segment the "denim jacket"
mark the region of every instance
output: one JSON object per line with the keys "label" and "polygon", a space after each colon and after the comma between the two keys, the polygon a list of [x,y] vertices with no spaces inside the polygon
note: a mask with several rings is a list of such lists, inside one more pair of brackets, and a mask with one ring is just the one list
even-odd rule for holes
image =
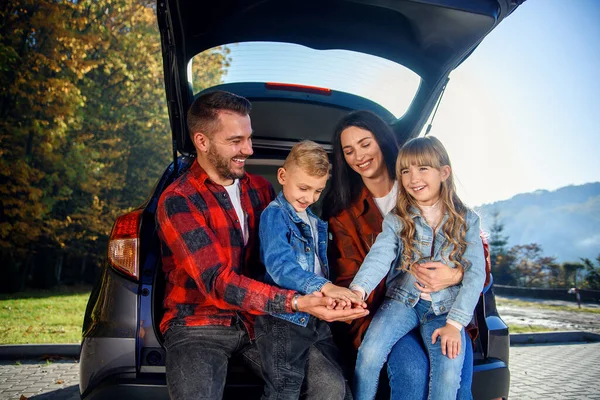
{"label": "denim jacket", "polygon": [[[402,228],[402,223],[398,216],[391,212],[384,218],[382,232],[377,238],[351,285],[361,287],[368,295],[387,274],[386,287],[386,296],[404,302],[413,308],[420,297],[420,291],[413,285],[416,281],[414,275],[398,269],[402,251],[402,243],[399,235]],[[462,283],[431,294],[433,311],[437,315],[448,313],[447,318],[466,326],[470,322],[484,284],[486,274],[483,244],[480,237],[480,220],[477,214],[468,209],[465,219],[467,223],[466,240],[467,246],[462,259],[470,261],[470,266],[465,269]],[[444,215],[437,233],[434,238],[433,230],[427,223],[418,209],[412,207],[411,212],[415,223],[417,248],[422,256],[432,255],[431,259],[442,262],[451,267],[455,266],[448,261],[452,245],[442,252],[446,240],[441,228],[449,216]],[[419,257],[414,253],[413,262]]]}
{"label": "denim jacket", "polygon": [[[327,223],[321,220],[307,208],[307,213],[310,220],[316,220],[318,242],[315,246],[310,226],[299,217],[294,209],[280,192],[261,214],[259,229],[261,259],[267,270],[265,281],[283,288],[294,290],[302,294],[308,294],[321,289],[329,280],[314,273],[315,263],[315,250],[319,258],[324,276],[328,278],[329,274],[327,259]],[[307,326],[309,314],[300,312],[292,314],[275,314],[276,317],[281,318],[302,326]]]}

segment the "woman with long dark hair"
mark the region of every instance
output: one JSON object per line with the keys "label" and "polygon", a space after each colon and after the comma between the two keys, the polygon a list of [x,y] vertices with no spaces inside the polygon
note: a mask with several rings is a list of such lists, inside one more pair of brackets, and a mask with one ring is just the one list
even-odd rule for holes
{"label": "woman with long dark hair", "polygon": [[[332,139],[333,153],[332,180],[323,202],[323,219],[328,220],[332,241],[329,246],[329,261],[335,284],[347,287],[358,271],[371,246],[382,229],[383,218],[396,204],[398,189],[396,181],[395,164],[399,149],[395,135],[387,124],[374,113],[367,111],[355,111],[343,118],[337,125]],[[389,356],[387,368],[391,399],[427,399],[428,387],[429,363],[420,335],[414,331],[397,342]],[[384,296],[384,280],[367,299],[370,316],[347,323],[337,323],[334,329],[336,339],[345,354],[356,354],[365,332]],[[419,267],[415,273],[422,293],[431,293],[459,283],[462,278],[462,272],[438,262],[430,262]],[[458,393],[458,399],[471,399],[472,366],[472,346],[467,346],[461,379],[461,388]]]}

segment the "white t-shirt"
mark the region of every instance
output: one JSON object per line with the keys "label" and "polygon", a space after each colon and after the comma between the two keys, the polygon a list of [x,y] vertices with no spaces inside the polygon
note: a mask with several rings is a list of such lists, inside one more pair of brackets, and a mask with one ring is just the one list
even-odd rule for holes
{"label": "white t-shirt", "polygon": [[398,181],[394,181],[391,191],[383,197],[379,198],[373,198],[382,215],[385,216],[396,206],[398,191]]}
{"label": "white t-shirt", "polygon": [[244,245],[246,245],[248,241],[248,229],[246,215],[242,208],[241,201],[240,190],[240,186],[239,179],[235,179],[232,185],[224,186],[229,195],[230,199],[238,217],[242,230],[242,234],[244,242]]}
{"label": "white t-shirt", "polygon": [[318,232],[316,220],[309,217],[306,211],[298,212],[297,210],[297,214],[303,221],[309,225],[313,239],[315,250],[314,272],[317,276],[324,277],[322,269],[322,265],[319,258],[317,253],[318,243]]}

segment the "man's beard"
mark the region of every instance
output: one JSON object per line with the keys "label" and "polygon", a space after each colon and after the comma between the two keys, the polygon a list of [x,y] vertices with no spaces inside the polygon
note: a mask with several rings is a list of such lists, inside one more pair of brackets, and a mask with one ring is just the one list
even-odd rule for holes
{"label": "man's beard", "polygon": [[[240,173],[236,172],[231,169],[231,158],[228,159],[219,155],[216,150],[214,146],[210,146],[207,154],[208,156],[208,160],[212,163],[220,177],[224,179],[239,179],[243,177],[245,172],[243,168]],[[247,157],[241,156],[237,156],[233,158],[245,159]]]}

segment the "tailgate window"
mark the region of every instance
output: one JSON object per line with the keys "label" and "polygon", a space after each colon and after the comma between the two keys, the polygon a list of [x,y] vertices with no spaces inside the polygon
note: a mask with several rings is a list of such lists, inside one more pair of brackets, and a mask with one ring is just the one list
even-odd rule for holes
{"label": "tailgate window", "polygon": [[[420,83],[420,77],[411,70],[397,63],[372,55],[344,50],[317,50],[296,44],[272,42],[246,42],[225,45],[205,51],[195,56],[188,66],[188,78],[195,94],[208,87],[223,83],[254,82],[277,82],[322,87],[361,96],[379,104],[388,110],[397,118],[402,117],[412,102]],[[206,64],[216,63],[220,65],[220,74],[211,73]]]}

